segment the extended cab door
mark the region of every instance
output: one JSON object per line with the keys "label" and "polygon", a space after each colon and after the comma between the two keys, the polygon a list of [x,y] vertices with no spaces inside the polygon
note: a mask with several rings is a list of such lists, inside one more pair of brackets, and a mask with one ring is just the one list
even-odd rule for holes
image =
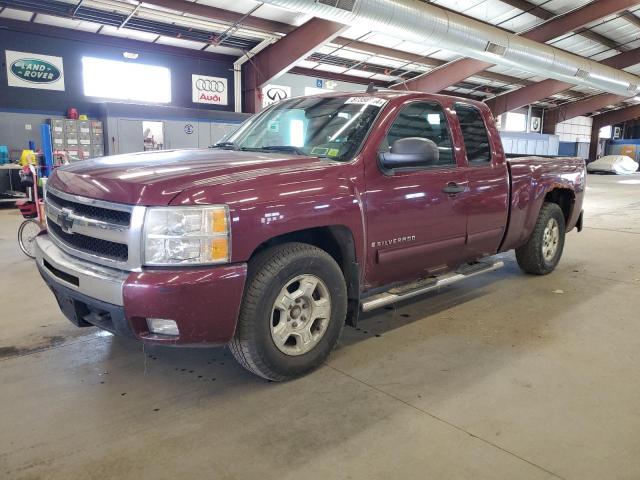
{"label": "extended cab door", "polygon": [[[377,148],[367,155],[365,164],[367,249],[366,283],[369,288],[426,277],[455,267],[464,250],[466,235],[466,214],[463,200],[466,182],[464,169],[460,168],[452,140],[450,123],[444,108],[437,101],[413,100],[399,107],[395,116],[387,120],[386,133],[377,140]],[[433,164],[387,170],[381,165],[378,156],[380,152],[389,152],[397,139],[416,137],[432,140],[438,147],[439,157]]]}
{"label": "extended cab door", "polygon": [[467,216],[467,241],[465,250],[469,260],[497,253],[499,247],[504,235],[507,223],[509,199],[509,177],[503,147],[494,120],[488,108],[480,108],[474,105],[460,102],[453,105],[459,130],[463,140],[465,165],[462,169],[465,173],[468,184],[468,193],[461,199]]}

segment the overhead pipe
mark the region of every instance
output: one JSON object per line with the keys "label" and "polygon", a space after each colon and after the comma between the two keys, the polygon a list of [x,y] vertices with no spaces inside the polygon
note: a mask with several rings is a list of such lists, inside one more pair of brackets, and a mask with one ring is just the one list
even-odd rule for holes
{"label": "overhead pipe", "polygon": [[373,31],[413,42],[449,50],[473,58],[494,64],[526,71],[536,75],[563,81],[629,97],[637,95],[640,89],[640,77],[567,52],[551,46],[533,41],[473,19],[468,18],[417,0],[260,0],[267,4],[345,24],[363,26]]}

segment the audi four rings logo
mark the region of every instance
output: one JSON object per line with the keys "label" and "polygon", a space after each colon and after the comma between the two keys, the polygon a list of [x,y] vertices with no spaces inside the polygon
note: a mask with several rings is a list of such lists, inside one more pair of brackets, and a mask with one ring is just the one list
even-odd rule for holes
{"label": "audi four rings logo", "polygon": [[192,74],[192,101],[195,103],[201,103],[215,105],[228,105],[228,86],[227,79],[220,77],[214,77]]}
{"label": "audi four rings logo", "polygon": [[266,94],[267,98],[271,101],[276,102],[283,100],[287,98],[287,92],[283,89],[278,87],[274,87],[267,90]]}
{"label": "audi four rings logo", "polygon": [[212,80],[198,79],[196,82],[196,89],[204,91],[214,93],[221,93],[225,91],[225,84],[221,81]]}

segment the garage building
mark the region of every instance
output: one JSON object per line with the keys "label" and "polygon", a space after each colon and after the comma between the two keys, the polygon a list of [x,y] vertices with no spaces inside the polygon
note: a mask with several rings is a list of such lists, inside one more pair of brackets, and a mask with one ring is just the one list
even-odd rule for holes
{"label": "garage building", "polygon": [[0,0],[0,299],[3,311],[0,347],[0,478],[127,478],[334,479],[436,478],[441,479],[640,479],[639,336],[636,291],[640,286],[640,21],[640,0],[239,0]]}

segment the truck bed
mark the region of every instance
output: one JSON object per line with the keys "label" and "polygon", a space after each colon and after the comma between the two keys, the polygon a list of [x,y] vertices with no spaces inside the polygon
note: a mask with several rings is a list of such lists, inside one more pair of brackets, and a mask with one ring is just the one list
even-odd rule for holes
{"label": "truck bed", "polygon": [[576,199],[581,199],[584,193],[586,177],[586,168],[584,159],[573,157],[564,157],[507,155],[507,163],[510,180],[510,203],[507,230],[500,251],[506,251],[521,245],[530,235],[534,227],[538,213],[545,200],[545,192],[554,189],[564,189],[568,191],[574,200],[570,205],[571,211],[567,220],[567,232],[576,226],[580,213],[577,209],[572,208]]}

